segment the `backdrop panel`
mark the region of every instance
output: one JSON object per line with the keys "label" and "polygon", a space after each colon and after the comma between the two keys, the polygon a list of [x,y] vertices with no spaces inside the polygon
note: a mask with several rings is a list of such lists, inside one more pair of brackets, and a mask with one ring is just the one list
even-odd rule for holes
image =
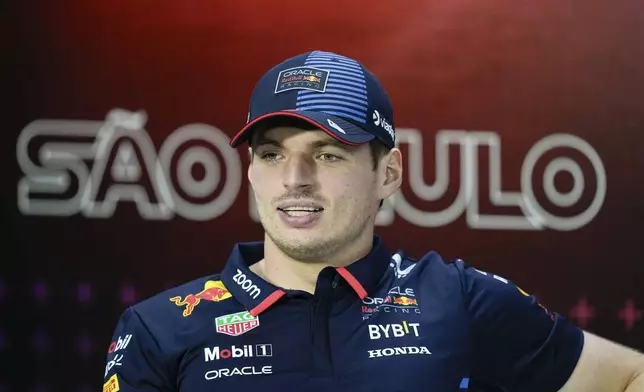
{"label": "backdrop panel", "polygon": [[539,297],[541,302],[589,330],[640,350],[644,350],[643,231],[644,211],[644,111],[643,5],[632,0],[519,3],[507,0],[374,2],[363,0],[305,3],[294,1],[178,2],[79,0],[64,2],[16,3],[10,15],[12,57],[7,61],[9,102],[2,142],[6,161],[2,195],[7,226],[0,284],[0,348],[12,367],[32,370],[30,378],[13,371],[0,375],[0,390],[93,390],[100,387],[106,353],[117,318],[125,307],[164,289],[221,269],[234,242],[263,238],[246,183],[247,153],[229,149],[226,142],[246,122],[249,94],[264,71],[285,58],[313,49],[334,51],[360,60],[380,78],[394,103],[399,146],[405,157],[405,186],[382,208],[377,227],[393,251],[400,247],[417,258],[431,249],[507,278]]}

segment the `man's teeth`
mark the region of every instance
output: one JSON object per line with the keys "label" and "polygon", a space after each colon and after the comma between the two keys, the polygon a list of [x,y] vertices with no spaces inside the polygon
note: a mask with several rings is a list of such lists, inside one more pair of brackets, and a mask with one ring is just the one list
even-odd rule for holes
{"label": "man's teeth", "polygon": [[311,214],[315,212],[316,211],[310,210],[286,210],[288,211],[284,211],[290,216],[306,216]]}
{"label": "man's teeth", "polygon": [[285,212],[290,216],[305,216],[322,210],[321,208],[307,207],[288,207],[290,208],[281,209]]}

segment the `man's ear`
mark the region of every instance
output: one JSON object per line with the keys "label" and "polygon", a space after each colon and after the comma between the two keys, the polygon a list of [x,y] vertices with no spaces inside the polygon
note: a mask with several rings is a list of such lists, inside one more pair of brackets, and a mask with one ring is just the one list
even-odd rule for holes
{"label": "man's ear", "polygon": [[386,199],[395,193],[400,187],[402,183],[403,168],[402,163],[402,152],[397,148],[392,148],[390,152],[383,157],[380,162],[379,173],[379,182],[381,185],[379,188],[379,199]]}

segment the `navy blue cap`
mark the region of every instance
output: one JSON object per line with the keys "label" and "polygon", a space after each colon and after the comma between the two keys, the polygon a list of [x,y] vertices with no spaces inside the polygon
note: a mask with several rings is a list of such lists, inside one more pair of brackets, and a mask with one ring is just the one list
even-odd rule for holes
{"label": "navy blue cap", "polygon": [[325,131],[333,137],[345,143],[353,145],[363,144],[376,138],[392,149],[395,145],[395,133],[392,104],[385,90],[375,75],[356,60],[330,52],[312,51],[288,59],[269,70],[258,82],[251,96],[249,114],[246,124],[231,141],[230,146],[235,147],[249,139],[254,131],[268,118],[282,117],[297,117]]}

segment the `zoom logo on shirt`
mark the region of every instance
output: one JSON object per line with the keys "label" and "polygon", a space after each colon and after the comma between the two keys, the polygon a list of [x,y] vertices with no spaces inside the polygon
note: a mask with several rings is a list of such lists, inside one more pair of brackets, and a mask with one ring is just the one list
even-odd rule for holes
{"label": "zoom logo on shirt", "polygon": [[368,324],[369,332],[369,336],[371,340],[376,340],[383,339],[405,337],[403,336],[411,334],[414,336],[419,337],[418,326],[419,328],[419,323],[408,323],[404,320],[402,324],[369,325]]}
{"label": "zoom logo on shirt", "polygon": [[255,299],[261,294],[261,290],[244,274],[237,268],[237,273],[233,276],[233,280],[252,297]]}

